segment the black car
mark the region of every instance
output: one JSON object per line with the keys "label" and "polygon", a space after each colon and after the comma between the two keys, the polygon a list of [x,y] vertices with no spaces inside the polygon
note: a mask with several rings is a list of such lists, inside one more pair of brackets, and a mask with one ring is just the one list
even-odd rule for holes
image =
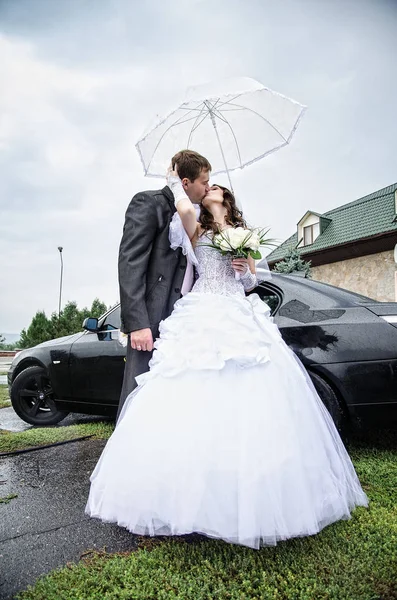
{"label": "black car", "polygon": [[[274,275],[271,280],[261,283],[254,291],[268,304],[285,341],[304,364],[320,396],[341,432],[350,426],[365,425],[390,426],[391,422],[397,420],[397,303],[382,303],[336,287],[292,275]],[[60,421],[70,412],[115,416],[121,389],[126,350],[118,341],[121,307],[117,305],[99,319],[89,318],[84,323],[85,331],[43,343],[19,353],[14,359],[8,374],[11,401],[16,412],[26,422],[37,425],[52,425]],[[266,394],[266,380],[262,391]]]}

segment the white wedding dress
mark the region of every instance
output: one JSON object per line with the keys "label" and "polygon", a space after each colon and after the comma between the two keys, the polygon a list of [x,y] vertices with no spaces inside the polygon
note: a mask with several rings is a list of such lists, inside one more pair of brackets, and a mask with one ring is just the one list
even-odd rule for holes
{"label": "white wedding dress", "polygon": [[137,378],[138,386],[127,398],[115,430],[104,450],[91,477],[91,486],[86,512],[107,522],[116,522],[136,534],[157,535],[179,535],[194,532],[255,548],[289,538],[315,534],[330,523],[348,518],[356,505],[367,506],[367,498],[361,487],[353,466],[329,414],[323,405],[301,364],[282,339],[265,303],[255,293],[246,298],[241,281],[236,281],[230,258],[211,248],[198,245],[195,251],[199,276],[191,292],[178,301],[171,316],[162,322],[149,371]]}

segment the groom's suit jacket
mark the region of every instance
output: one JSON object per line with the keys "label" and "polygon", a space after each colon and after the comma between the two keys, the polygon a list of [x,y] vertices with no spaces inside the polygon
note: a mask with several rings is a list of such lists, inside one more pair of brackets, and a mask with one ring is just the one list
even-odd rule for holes
{"label": "groom's suit jacket", "polygon": [[[126,333],[150,327],[154,340],[158,335],[159,322],[170,315],[176,302],[181,296],[181,290],[186,268],[187,261],[180,248],[172,251],[169,240],[169,226],[175,210],[173,194],[167,186],[161,190],[141,192],[134,196],[127,208],[122,238],[120,246],[118,263],[121,310],[121,330]],[[119,408],[119,412],[126,397],[136,386],[135,377],[148,370],[148,364],[152,353],[132,350],[128,342],[126,364]]]}

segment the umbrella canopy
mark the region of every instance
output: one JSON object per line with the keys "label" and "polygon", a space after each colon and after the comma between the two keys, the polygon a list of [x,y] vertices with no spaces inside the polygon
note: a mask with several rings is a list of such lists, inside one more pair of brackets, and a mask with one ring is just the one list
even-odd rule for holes
{"label": "umbrella canopy", "polygon": [[182,149],[192,149],[206,156],[212,166],[212,174],[227,173],[244,167],[287,145],[291,140],[306,107],[297,102],[267,88],[260,83],[250,78],[238,78],[190,88],[183,103],[148,132],[136,145],[144,167],[145,175],[153,177],[164,177],[171,158],[177,152]]}

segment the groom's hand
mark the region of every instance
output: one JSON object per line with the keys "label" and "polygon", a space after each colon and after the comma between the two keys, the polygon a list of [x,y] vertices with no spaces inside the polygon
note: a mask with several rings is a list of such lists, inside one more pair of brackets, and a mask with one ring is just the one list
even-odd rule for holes
{"label": "groom's hand", "polygon": [[131,348],[140,351],[153,351],[153,340],[152,333],[150,328],[146,328],[140,330],[134,331],[130,333],[130,338]]}

